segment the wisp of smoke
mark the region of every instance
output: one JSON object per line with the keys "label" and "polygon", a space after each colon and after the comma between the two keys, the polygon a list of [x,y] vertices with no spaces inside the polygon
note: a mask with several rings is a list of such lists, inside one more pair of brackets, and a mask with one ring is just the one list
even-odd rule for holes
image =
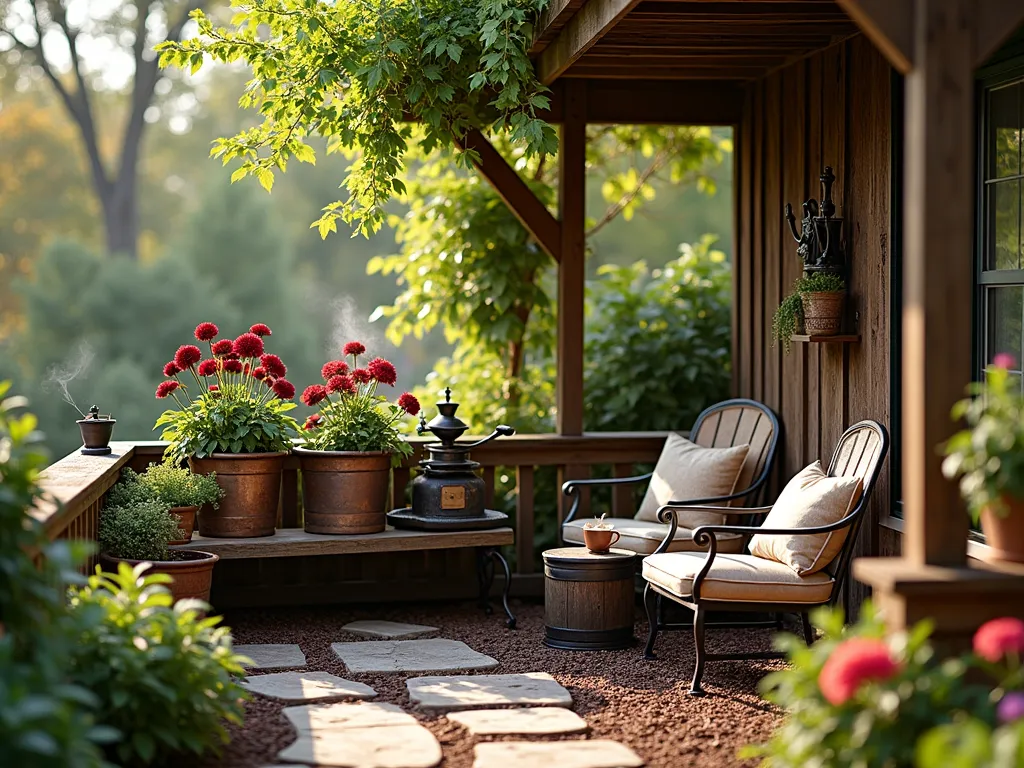
{"label": "wisp of smoke", "polygon": [[385,346],[385,338],[382,328],[371,328],[371,325],[359,311],[354,300],[350,297],[345,296],[334,299],[331,303],[331,313],[332,323],[331,340],[332,350],[327,354],[336,354],[346,342],[355,340],[363,342],[373,355],[380,354]]}
{"label": "wisp of smoke", "polygon": [[91,345],[81,340],[65,363],[61,365],[54,365],[48,368],[42,387],[45,392],[59,391],[62,399],[73,407],[85,419],[85,415],[78,407],[69,392],[69,384],[78,377],[87,371],[95,355]]}

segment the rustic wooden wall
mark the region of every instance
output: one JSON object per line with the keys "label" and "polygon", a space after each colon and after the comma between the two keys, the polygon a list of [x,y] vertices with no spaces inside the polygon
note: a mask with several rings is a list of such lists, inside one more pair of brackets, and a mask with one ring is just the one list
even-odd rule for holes
{"label": "rustic wooden wall", "polygon": [[[890,189],[891,71],[885,59],[860,35],[774,73],[750,88],[739,137],[738,242],[735,270],[736,307],[735,375],[738,394],[761,400],[777,411],[785,428],[777,485],[817,458],[826,463],[843,429],[860,419],[871,418],[890,426]],[[819,175],[827,164],[832,166],[838,179],[834,190],[839,216],[846,218],[847,258],[851,266],[847,326],[862,337],[858,344],[793,344],[788,355],[781,344],[772,345],[770,332],[773,312],[801,273],[801,263],[783,217],[784,203],[791,202],[798,217],[802,200],[820,197]],[[858,555],[879,553],[878,520],[888,514],[890,492],[888,466],[877,486],[855,550]],[[850,598],[857,604],[865,593],[862,585],[852,584]]]}

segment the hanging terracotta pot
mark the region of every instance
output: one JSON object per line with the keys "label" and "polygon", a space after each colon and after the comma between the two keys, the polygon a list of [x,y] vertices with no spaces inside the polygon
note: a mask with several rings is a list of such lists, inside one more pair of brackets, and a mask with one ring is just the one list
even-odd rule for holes
{"label": "hanging terracotta pot", "polygon": [[286,451],[272,453],[228,454],[215,453],[205,458],[189,458],[191,472],[198,474],[216,473],[216,480],[225,493],[217,509],[205,504],[199,511],[198,528],[200,535],[221,538],[248,538],[274,535],[280,500],[282,473]]}
{"label": "hanging terracotta pot", "polygon": [[182,539],[169,542],[170,545],[180,545],[187,544],[191,541],[195,528],[196,517],[199,507],[195,506],[188,506],[184,507],[171,507],[170,514],[177,520],[179,529],[183,532],[184,536]]}
{"label": "hanging terracotta pot", "polygon": [[316,451],[297,447],[294,451],[299,460],[302,479],[304,530],[309,533],[326,534],[365,534],[385,531],[392,454],[379,452]]}
{"label": "hanging terracotta pot", "polygon": [[846,293],[841,291],[833,292],[808,292],[801,294],[804,318],[804,333],[813,336],[830,336],[839,334],[842,329],[843,310]]}
{"label": "hanging terracotta pot", "polygon": [[981,513],[980,520],[986,544],[988,548],[985,559],[1024,563],[1024,500],[1003,497],[1007,512],[1003,517],[986,507]]}
{"label": "hanging terracotta pot", "polygon": [[174,600],[193,598],[209,602],[214,565],[220,560],[218,555],[197,550],[177,550],[176,555],[181,559],[162,561],[144,561],[111,557],[105,554],[100,554],[99,559],[105,571],[116,572],[119,563],[124,562],[133,567],[142,562],[150,562],[151,566],[145,573],[162,573],[171,576],[172,580],[168,587]]}

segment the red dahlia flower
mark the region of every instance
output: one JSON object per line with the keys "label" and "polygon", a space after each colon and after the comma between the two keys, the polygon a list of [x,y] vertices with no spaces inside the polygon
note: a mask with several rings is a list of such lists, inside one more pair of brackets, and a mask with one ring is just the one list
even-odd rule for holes
{"label": "red dahlia flower", "polygon": [[973,640],[973,647],[976,654],[991,663],[999,662],[1009,655],[1024,656],[1024,622],[1012,617],[1003,617],[986,622],[977,631]]}
{"label": "red dahlia flower", "polygon": [[397,373],[394,365],[380,357],[373,359],[367,366],[370,375],[379,382],[393,387],[397,379]]}
{"label": "red dahlia flower", "polygon": [[255,368],[252,372],[253,377],[258,380],[262,380],[267,377],[267,373],[265,369],[261,366]]}
{"label": "red dahlia flower", "polygon": [[325,381],[329,380],[332,376],[348,374],[349,366],[345,361],[330,361],[324,364],[321,370],[322,377]]}
{"label": "red dahlia flower", "polygon": [[189,368],[202,359],[202,354],[199,348],[194,345],[181,345],[177,351],[174,358],[175,365],[182,371]]}
{"label": "red dahlia flower", "polygon": [[895,675],[899,670],[899,665],[891,657],[888,646],[881,640],[872,638],[851,638],[839,644],[825,663],[819,676],[818,685],[825,699],[835,706],[840,706],[852,698],[863,683],[870,681],[884,681]]}
{"label": "red dahlia flower", "polygon": [[261,365],[268,374],[279,378],[286,375],[287,369],[279,356],[272,354],[263,354],[260,359]]}
{"label": "red dahlia flower", "polygon": [[328,383],[325,390],[329,393],[334,393],[339,392],[353,394],[356,392],[356,386],[351,376],[343,375],[332,376]]}
{"label": "red dahlia flower", "polygon": [[174,361],[169,361],[171,362],[166,363],[163,369],[163,375],[166,377],[172,377],[176,375],[181,372],[180,370]]}
{"label": "red dahlia flower", "polygon": [[234,352],[230,352],[225,355],[224,356],[225,359],[238,360],[240,359],[240,355]]}
{"label": "red dahlia flower", "polygon": [[356,382],[363,384],[368,383],[372,378],[370,372],[364,368],[357,368],[353,371],[352,375]]}
{"label": "red dahlia flower", "polygon": [[323,401],[328,395],[326,387],[322,385],[316,384],[307,387],[302,393],[301,400],[305,405],[312,407]]}
{"label": "red dahlia flower", "polygon": [[264,345],[262,339],[257,335],[251,332],[243,334],[236,338],[233,344],[233,352],[243,358],[256,358],[261,356],[264,352]]}
{"label": "red dahlia flower", "polygon": [[410,415],[416,415],[420,409],[420,404],[417,398],[409,392],[404,393],[398,398],[397,403],[400,408]]}
{"label": "red dahlia flower", "polygon": [[215,375],[218,368],[218,360],[211,358],[202,361],[199,365],[197,370],[199,375],[206,377]]}
{"label": "red dahlia flower", "polygon": [[222,356],[231,353],[233,348],[233,341],[225,339],[213,343],[211,350],[215,356]]}
{"label": "red dahlia flower", "polygon": [[218,335],[219,331],[218,327],[213,322],[203,322],[198,325],[195,330],[194,333],[196,339],[202,342],[210,341]]}
{"label": "red dahlia flower", "polygon": [[320,426],[321,416],[319,413],[315,413],[308,416],[303,427],[304,430],[310,431]]}
{"label": "red dahlia flower", "polygon": [[272,388],[278,399],[289,400],[295,397],[295,388],[293,384],[285,379],[282,378],[275,381]]}
{"label": "red dahlia flower", "polygon": [[267,388],[272,388],[276,380],[273,376],[267,375],[263,378],[263,382]]}
{"label": "red dahlia flower", "polygon": [[208,391],[211,392],[218,392],[219,390],[219,385],[215,384],[212,384],[208,386]]}
{"label": "red dahlia flower", "polygon": [[273,335],[271,329],[266,325],[258,322],[250,327],[249,332],[261,337]]}
{"label": "red dahlia flower", "polygon": [[345,343],[343,350],[343,356],[358,356],[364,354],[366,350],[365,346],[361,343],[356,341]]}
{"label": "red dahlia flower", "polygon": [[161,399],[165,398],[180,387],[180,383],[176,380],[171,379],[161,382],[156,389],[156,398]]}
{"label": "red dahlia flower", "polygon": [[229,359],[223,361],[222,365],[224,370],[230,373],[241,373],[243,369],[242,363],[238,360]]}

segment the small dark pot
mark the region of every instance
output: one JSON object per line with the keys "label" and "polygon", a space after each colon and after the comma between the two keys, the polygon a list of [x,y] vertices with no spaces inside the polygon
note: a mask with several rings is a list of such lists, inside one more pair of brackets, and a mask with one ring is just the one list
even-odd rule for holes
{"label": "small dark pot", "polygon": [[320,534],[370,534],[384,531],[386,526],[387,500],[391,466],[391,454],[378,452],[351,452],[317,451],[297,447],[294,452],[299,459],[302,476],[304,523],[305,532]]}
{"label": "small dark pot", "polygon": [[[172,582],[168,586],[175,602],[180,599],[193,598],[209,602],[211,588],[213,568],[220,558],[215,554],[194,550],[180,550],[179,554],[185,559],[174,561],[161,561],[151,562],[151,566],[146,573],[163,573],[172,576]],[[115,558],[101,553],[99,559],[105,571],[116,572],[119,563],[124,562],[133,567],[145,561]]]}
{"label": "small dark pot", "polygon": [[269,453],[237,454],[214,454],[203,459],[189,458],[189,465],[194,474],[216,473],[216,480],[225,493],[217,509],[205,504],[199,512],[198,527],[200,535],[221,538],[248,538],[274,535],[280,499],[282,473],[286,451]]}
{"label": "small dark pot", "polygon": [[980,521],[988,548],[985,559],[992,561],[1006,561],[1014,563],[1024,563],[1024,501],[1004,496],[1003,501],[1007,508],[1006,516],[1001,516],[987,507],[981,512]]}
{"label": "small dark pot", "polygon": [[111,452],[109,445],[112,434],[113,428],[116,423],[116,419],[81,419],[76,421],[79,426],[83,444],[82,453],[88,455],[105,455]]}
{"label": "small dark pot", "polygon": [[170,545],[181,545],[189,543],[192,539],[195,527],[196,515],[199,507],[195,506],[189,506],[185,507],[171,507],[170,514],[177,519],[179,529],[185,534],[185,538],[169,542]]}

